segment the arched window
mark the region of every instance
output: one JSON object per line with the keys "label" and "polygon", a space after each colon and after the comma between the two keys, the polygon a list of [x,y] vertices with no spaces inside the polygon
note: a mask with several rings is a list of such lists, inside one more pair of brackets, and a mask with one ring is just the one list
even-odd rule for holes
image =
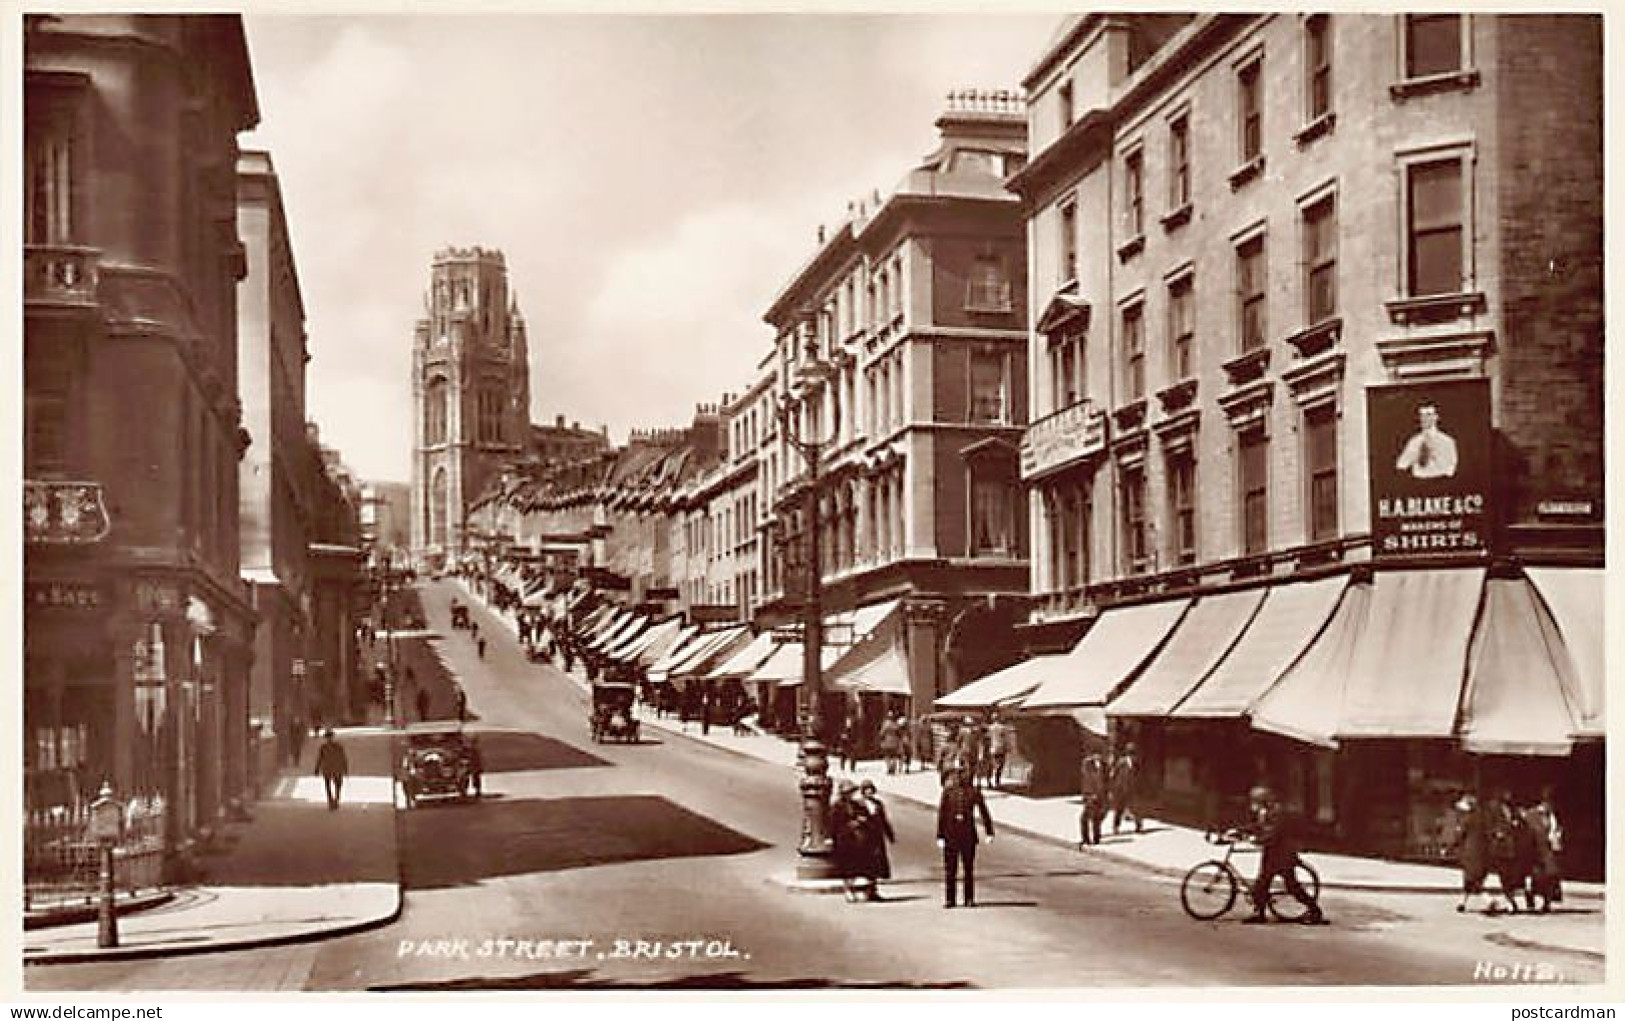
{"label": "arched window", "polygon": [[429,523],[429,540],[431,545],[446,548],[446,537],[448,510],[448,482],[446,470],[442,467],[437,469],[433,475],[430,488],[428,513]]}
{"label": "arched window", "polygon": [[448,404],[448,388],[446,380],[441,376],[430,381],[425,393],[424,404],[424,440],[426,445],[444,444],[447,440]]}

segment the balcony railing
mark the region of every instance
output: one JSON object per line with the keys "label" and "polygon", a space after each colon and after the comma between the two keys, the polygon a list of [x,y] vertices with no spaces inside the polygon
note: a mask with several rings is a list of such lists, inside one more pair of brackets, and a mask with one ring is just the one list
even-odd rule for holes
{"label": "balcony railing", "polygon": [[98,300],[97,285],[99,250],[72,246],[46,246],[24,245],[24,303],[84,307],[94,306]]}

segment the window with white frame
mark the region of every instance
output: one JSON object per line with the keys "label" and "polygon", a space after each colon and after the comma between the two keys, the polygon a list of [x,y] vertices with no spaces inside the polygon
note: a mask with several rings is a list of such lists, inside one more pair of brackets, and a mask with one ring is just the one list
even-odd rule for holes
{"label": "window with white frame", "polygon": [[1061,284],[1077,278],[1077,210],[1074,202],[1068,201],[1060,206],[1059,211],[1059,245]]}
{"label": "window with white frame", "polygon": [[1239,154],[1241,163],[1246,164],[1261,157],[1263,153],[1263,133],[1262,58],[1251,60],[1237,71],[1237,103]]}
{"label": "window with white frame", "polygon": [[1306,122],[1313,122],[1332,113],[1332,73],[1333,61],[1331,15],[1324,13],[1314,13],[1304,19],[1304,57]]}
{"label": "window with white frame", "polygon": [[1125,155],[1123,165],[1125,194],[1124,221],[1127,236],[1132,239],[1144,234],[1144,166],[1143,151],[1136,149]]}
{"label": "window with white frame", "polygon": [[1121,314],[1122,344],[1124,375],[1123,383],[1126,401],[1132,402],[1144,398],[1146,384],[1143,309],[1143,304],[1137,302],[1124,308]]}
{"label": "window with white frame", "polygon": [[1339,485],[1336,408],[1329,403],[1308,409],[1304,412],[1304,428],[1308,491],[1308,528],[1310,541],[1322,541],[1335,538],[1338,533],[1338,513]]}
{"label": "window with white frame", "polygon": [[1150,566],[1148,525],[1146,517],[1146,474],[1142,464],[1120,468],[1121,504],[1121,526],[1123,542],[1124,573],[1137,573],[1145,570]]}
{"label": "window with white frame", "polygon": [[1188,445],[1170,452],[1167,456],[1168,514],[1173,562],[1179,564],[1195,563],[1196,558],[1196,515],[1195,511],[1196,465],[1192,450]]}
{"label": "window with white frame", "polygon": [[1171,210],[1179,210],[1191,202],[1189,119],[1186,114],[1169,121],[1169,206]]}
{"label": "window with white frame", "polygon": [[1173,380],[1190,379],[1195,373],[1194,306],[1194,275],[1188,272],[1168,282],[1168,314],[1169,354]]}
{"label": "window with white frame", "polygon": [[1243,241],[1236,247],[1237,318],[1241,352],[1247,352],[1262,347],[1266,341],[1266,309],[1267,292],[1266,283],[1265,238],[1261,233]]}
{"label": "window with white frame", "polygon": [[981,465],[972,469],[972,501],[971,514],[972,555],[1013,555],[1016,551],[1016,524],[1015,519],[1016,487],[1007,470],[997,469],[990,465]]}
{"label": "window with white frame", "polygon": [[1268,540],[1268,440],[1263,428],[1252,428],[1238,435],[1238,491],[1240,498],[1241,539],[1244,554],[1251,555],[1266,552]]}
{"label": "window with white frame", "polygon": [[1302,210],[1302,234],[1304,250],[1304,290],[1308,324],[1318,323],[1337,315],[1337,231],[1336,198],[1334,192],[1318,199]]}

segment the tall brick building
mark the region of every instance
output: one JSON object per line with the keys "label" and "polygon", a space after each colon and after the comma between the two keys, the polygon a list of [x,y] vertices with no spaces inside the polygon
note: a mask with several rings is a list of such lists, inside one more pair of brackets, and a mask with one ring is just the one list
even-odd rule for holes
{"label": "tall brick building", "polygon": [[522,459],[530,442],[528,345],[524,321],[509,288],[503,253],[476,248],[443,250],[435,255],[424,317],[417,322],[413,354],[414,454],[412,472],[412,544],[415,551],[432,561],[454,557],[470,546],[466,532],[468,508],[500,473],[502,466]]}
{"label": "tall brick building", "polygon": [[1563,15],[1103,15],[1072,18],[1026,79],[1031,162],[1009,181],[1028,211],[1033,418],[1021,447],[1034,547],[1029,645],[1048,654],[1019,701],[1032,755],[1050,761],[1053,782],[1074,784],[1077,749],[1107,734],[1140,743],[1161,812],[1215,821],[1253,781],[1276,782],[1325,841],[1406,856],[1431,854],[1456,791],[1507,786],[1526,797],[1551,784],[1585,858],[1600,849],[1603,424],[1601,18]]}

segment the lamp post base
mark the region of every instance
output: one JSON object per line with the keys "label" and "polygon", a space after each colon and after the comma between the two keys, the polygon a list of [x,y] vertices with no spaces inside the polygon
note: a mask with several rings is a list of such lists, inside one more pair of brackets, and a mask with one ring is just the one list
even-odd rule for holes
{"label": "lamp post base", "polygon": [[803,738],[800,755],[803,774],[799,784],[802,803],[802,829],[795,874],[796,884],[832,884],[839,890],[840,880],[829,830],[829,808],[832,783],[829,777],[827,751],[817,736],[817,729],[810,729]]}

